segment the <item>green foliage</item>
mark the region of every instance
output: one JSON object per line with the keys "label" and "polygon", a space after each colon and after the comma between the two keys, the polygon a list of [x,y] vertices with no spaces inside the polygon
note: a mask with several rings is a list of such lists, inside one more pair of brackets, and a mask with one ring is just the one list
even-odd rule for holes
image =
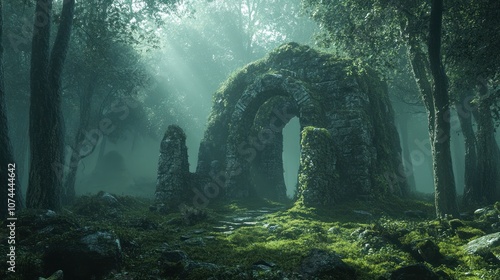
{"label": "green foliage", "polygon": [[[57,218],[63,223],[68,221],[77,222],[78,226],[113,232],[119,237],[123,252],[123,271],[133,278],[149,277],[159,269],[158,262],[163,250],[179,249],[185,252],[191,260],[217,264],[225,267],[216,271],[199,268],[191,274],[189,279],[204,279],[215,274],[233,279],[243,271],[249,271],[252,264],[260,260],[275,263],[278,270],[296,273],[302,260],[312,248],[334,251],[341,256],[345,262],[355,268],[359,279],[365,280],[387,277],[388,273],[402,266],[416,263],[412,249],[417,243],[432,240],[440,249],[441,254],[448,260],[445,264],[429,268],[435,271],[443,270],[453,278],[492,279],[500,270],[479,256],[467,255],[463,246],[468,242],[459,238],[451,231],[448,223],[434,220],[404,218],[403,212],[407,210],[422,210],[430,216],[434,213],[432,202],[410,200],[392,199],[381,201],[356,201],[342,204],[328,211],[304,207],[299,203],[292,205],[284,205],[262,200],[211,203],[212,208],[206,210],[207,218],[194,225],[183,225],[180,212],[164,215],[149,210],[150,200],[116,196],[120,210],[115,218],[103,215],[109,206],[99,205],[100,196],[87,196],[79,199],[75,207],[68,209],[66,217]],[[23,250],[19,252],[19,275],[41,277],[41,264],[36,245],[47,239],[62,241],[69,237],[65,232],[70,232],[67,230],[44,236],[22,234]],[[262,209],[262,207],[283,209],[263,216],[256,225],[237,228],[231,233],[215,232],[210,229],[229,216],[245,215],[248,210]],[[181,240],[183,236],[198,236],[192,232],[201,229],[206,230],[201,236],[209,235],[214,238],[205,239],[205,246],[188,245]],[[361,217],[352,211],[361,209],[369,210],[373,214],[372,218]],[[253,279],[281,279],[277,273],[257,275]],[[21,224],[20,231],[37,229],[33,225]],[[87,209],[101,214],[91,215],[81,209]],[[477,230],[468,222],[463,222],[473,230]],[[26,214],[35,217],[41,213]]]}

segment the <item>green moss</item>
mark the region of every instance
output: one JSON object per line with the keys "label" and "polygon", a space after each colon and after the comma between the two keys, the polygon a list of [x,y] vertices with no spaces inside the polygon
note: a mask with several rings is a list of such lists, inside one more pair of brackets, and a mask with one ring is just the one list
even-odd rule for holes
{"label": "green moss", "polygon": [[[306,207],[299,202],[291,205],[286,205],[263,200],[215,202],[206,211],[208,216],[206,220],[190,226],[174,222],[181,219],[180,212],[163,215],[149,211],[150,200],[116,196],[121,206],[118,218],[96,215],[78,214],[78,209],[94,209],[101,212],[105,209],[90,205],[98,200],[94,195],[79,198],[76,205],[63,220],[97,230],[113,231],[120,239],[123,250],[123,270],[136,279],[150,278],[152,271],[159,270],[158,261],[164,248],[184,250],[191,260],[216,264],[226,268],[215,270],[205,267],[194,270],[188,279],[204,279],[215,274],[226,275],[226,279],[234,279],[243,271],[248,271],[254,262],[261,260],[275,263],[278,269],[287,272],[296,272],[302,260],[312,248],[333,251],[342,256],[345,262],[355,268],[358,278],[364,280],[386,277],[392,271],[402,266],[417,263],[411,252],[416,243],[431,240],[440,247],[440,252],[445,258],[444,264],[437,267],[430,267],[433,271],[442,270],[455,279],[493,279],[500,271],[498,267],[485,261],[482,257],[467,254],[463,246],[470,240],[459,238],[446,221],[405,219],[402,213],[407,210],[420,210],[432,215],[434,208],[431,202],[397,199],[399,198],[375,201],[351,201],[333,209],[325,210]],[[228,234],[210,230],[229,216],[243,215],[250,210],[263,208],[284,209],[264,216],[256,226],[241,227]],[[31,275],[30,279],[41,276],[41,263],[36,241],[23,234],[23,245],[19,255],[19,268],[24,275]],[[181,241],[181,236],[192,235],[193,230],[206,230],[201,236],[210,235],[214,238],[205,240],[205,246],[190,246]],[[370,220],[354,214],[352,210],[364,210],[374,214]],[[253,279],[280,279],[278,275],[260,273]],[[481,235],[483,234],[464,221],[465,226],[456,228]],[[68,231],[59,235],[50,237],[54,241],[69,238],[72,232]],[[148,228],[143,225],[155,223],[156,227]],[[376,240],[381,240],[380,246],[372,246]],[[269,225],[277,226],[271,231]],[[498,247],[493,253],[499,255]],[[18,230],[29,230],[23,226]],[[368,250],[365,244],[371,244]]]}
{"label": "green moss", "polygon": [[475,228],[469,227],[462,227],[457,229],[456,230],[456,234],[459,238],[464,240],[468,240],[475,237],[479,237],[485,235],[485,233],[481,230]]}

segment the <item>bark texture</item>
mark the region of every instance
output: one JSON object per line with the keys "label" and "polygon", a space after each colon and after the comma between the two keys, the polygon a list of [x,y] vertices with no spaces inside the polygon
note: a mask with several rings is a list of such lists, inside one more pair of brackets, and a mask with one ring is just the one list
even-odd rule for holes
{"label": "bark texture", "polygon": [[30,79],[31,92],[30,103],[30,125],[29,129],[30,139],[30,164],[29,183],[27,193],[27,207],[32,208],[48,208],[54,210],[59,210],[61,206],[61,200],[64,159],[64,126],[61,109],[61,75],[69,43],[75,0],[64,1],[60,26],[54,44],[51,55],[49,55],[50,49],[49,43],[50,39],[52,0],[37,0],[35,11],[35,20],[33,34]]}
{"label": "bark texture", "polygon": [[443,6],[443,0],[433,0],[432,5],[430,19],[429,31],[428,52],[431,72],[434,80],[433,97],[435,112],[435,121],[433,143],[434,150],[433,157],[433,161],[435,192],[435,204],[437,217],[443,217],[448,214],[458,217],[458,208],[456,202],[456,194],[454,177],[452,165],[450,145],[449,98],[448,92],[447,77],[441,59],[441,37]]}

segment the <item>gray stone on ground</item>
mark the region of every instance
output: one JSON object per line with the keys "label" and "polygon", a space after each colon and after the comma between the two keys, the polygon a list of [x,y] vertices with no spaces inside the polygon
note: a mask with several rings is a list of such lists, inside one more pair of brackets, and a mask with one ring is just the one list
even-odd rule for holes
{"label": "gray stone on ground", "polygon": [[470,254],[478,254],[480,255],[489,251],[495,247],[500,246],[500,232],[496,232],[496,233],[489,234],[475,239],[469,242],[465,245],[465,250]]}

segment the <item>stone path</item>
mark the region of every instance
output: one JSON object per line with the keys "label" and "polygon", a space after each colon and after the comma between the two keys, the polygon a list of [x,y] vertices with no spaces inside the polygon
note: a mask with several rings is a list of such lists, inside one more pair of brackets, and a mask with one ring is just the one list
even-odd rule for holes
{"label": "stone path", "polygon": [[277,207],[271,208],[267,207],[263,207],[255,210],[248,210],[242,213],[236,214],[232,214],[224,216],[223,219],[218,222],[218,224],[210,229],[199,229],[193,230],[180,237],[184,244],[194,246],[204,246],[206,241],[215,239],[214,234],[218,234],[229,235],[233,234],[235,230],[242,227],[261,226],[268,226],[261,221],[265,219],[265,215],[271,214],[284,209],[283,207]]}
{"label": "stone path", "polygon": [[267,207],[263,207],[255,210],[248,210],[244,213],[227,215],[223,220],[219,221],[219,226],[213,227],[213,231],[222,233],[228,235],[232,234],[235,230],[241,227],[246,227],[260,225],[264,225],[261,221],[265,219],[265,215],[274,213],[284,208],[280,207],[276,207],[272,208]]}

